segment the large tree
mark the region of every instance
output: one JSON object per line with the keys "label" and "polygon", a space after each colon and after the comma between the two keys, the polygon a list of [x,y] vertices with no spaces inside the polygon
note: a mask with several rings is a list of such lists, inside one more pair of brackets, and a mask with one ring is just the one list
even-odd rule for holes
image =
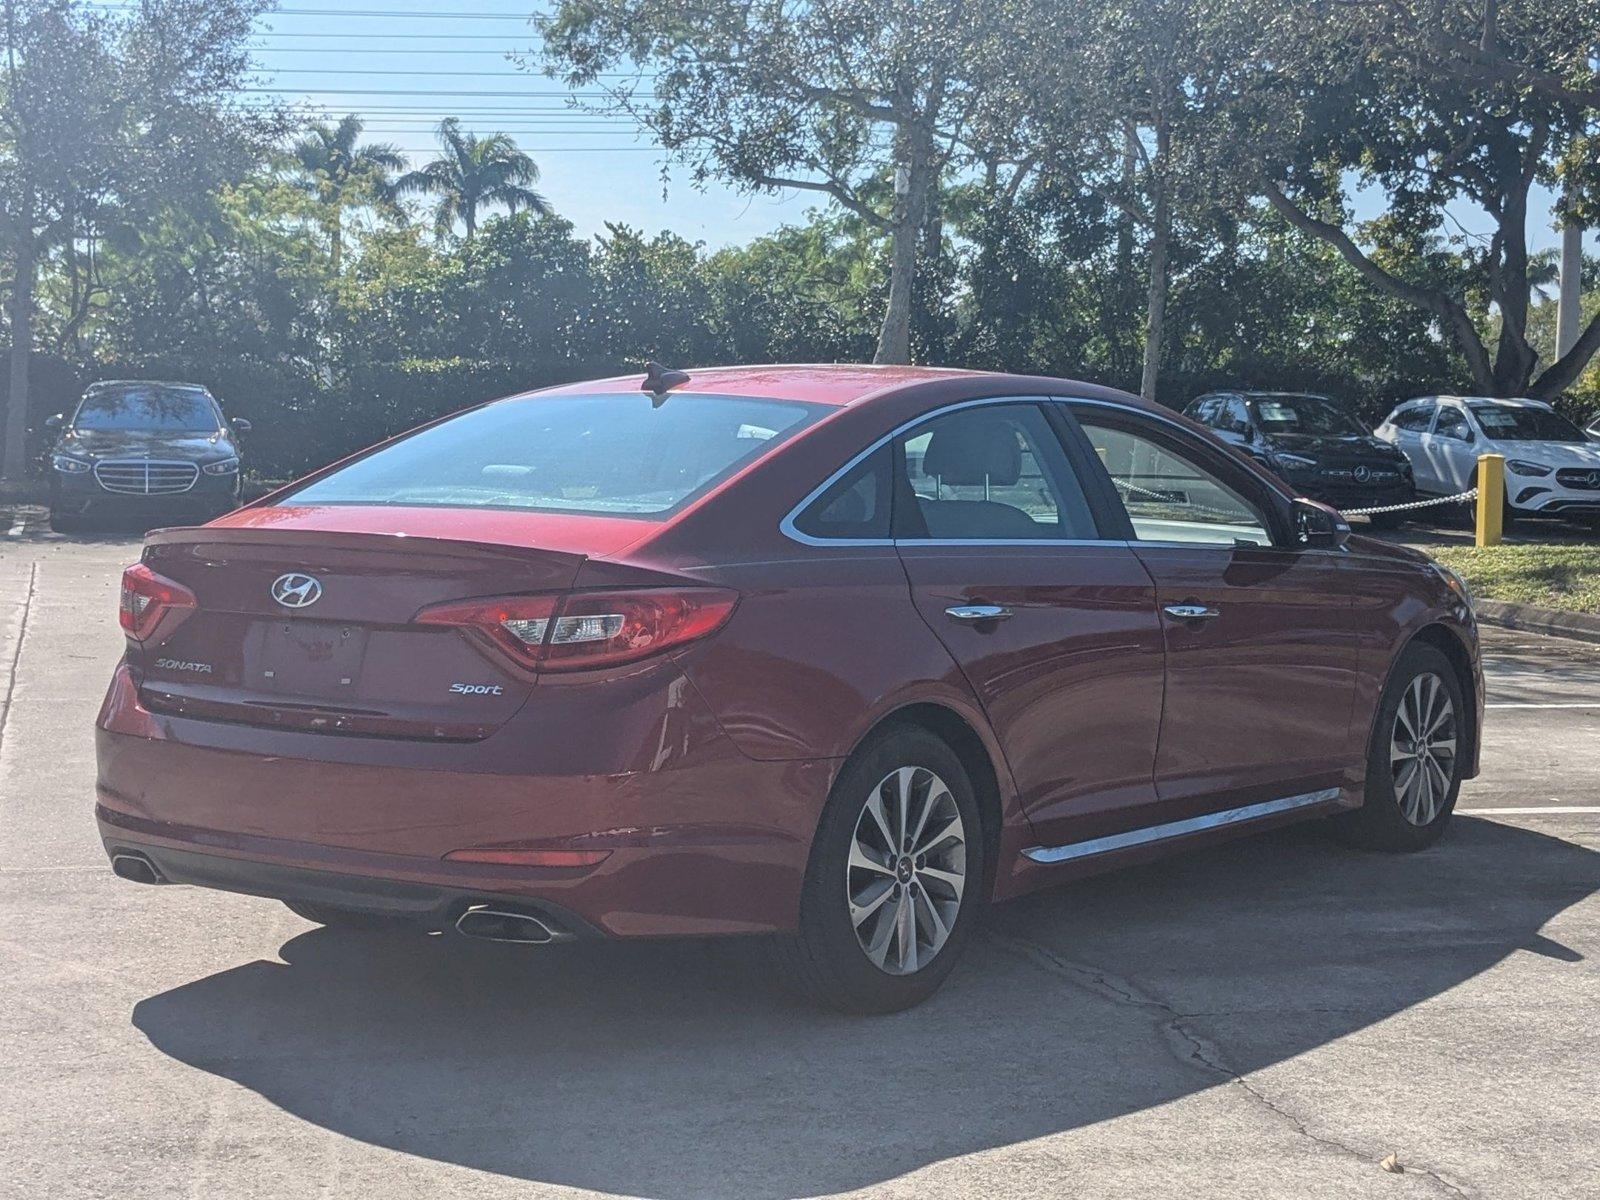
{"label": "large tree", "polygon": [[423,168],[403,175],[394,185],[398,194],[418,193],[436,198],[435,225],[440,234],[448,233],[458,220],[464,225],[468,241],[475,237],[480,211],[501,203],[514,215],[520,208],[544,217],[553,211],[545,197],[531,188],[541,177],[535,161],[519,150],[510,135],[498,133],[482,136],[462,131],[458,118],[451,117],[442,121],[437,131],[442,154]]}
{"label": "large tree", "polygon": [[347,209],[391,202],[394,192],[394,176],[405,167],[405,159],[398,147],[388,143],[358,144],[365,125],[358,116],[351,114],[332,125],[314,121],[290,149],[291,174],[296,186],[313,198],[320,208],[329,240],[331,269],[336,276],[342,269],[344,217]]}
{"label": "large tree", "polygon": [[[1253,44],[1241,47],[1231,130],[1240,153],[1259,162],[1260,188],[1274,208],[1297,229],[1325,241],[1371,285],[1424,311],[1460,350],[1476,389],[1488,394],[1554,398],[1574,382],[1600,346],[1600,320],[1590,320],[1569,352],[1553,362],[1541,362],[1528,326],[1530,286],[1538,268],[1528,249],[1531,200],[1536,185],[1565,180],[1568,198],[1585,217],[1600,207],[1600,169],[1585,131],[1600,111],[1596,48],[1600,43],[1600,6],[1560,0],[1474,0],[1455,6],[1415,0],[1368,0],[1345,4],[1253,2]],[[1351,184],[1387,200],[1383,217],[1362,225],[1354,218]],[[1460,208],[1477,208],[1489,230],[1482,235],[1456,215]],[[1438,255],[1427,249],[1443,230],[1453,237],[1458,254]]]}
{"label": "large tree", "polygon": [[16,481],[24,475],[30,356],[35,344],[35,291],[41,266],[54,254],[77,287],[72,300],[81,322],[97,290],[94,262],[97,244],[109,226],[127,227],[185,197],[203,195],[278,131],[274,114],[245,110],[231,101],[249,66],[247,39],[265,0],[150,0],[114,13],[76,0],[3,0],[4,57],[0,62],[0,244],[13,270],[9,300],[10,368],[1,477]]}
{"label": "large tree", "polygon": [[802,4],[704,4],[699,0],[561,0],[541,23],[546,67],[576,84],[593,85],[619,65],[637,68],[637,76],[605,86],[605,109],[630,115],[680,161],[687,163],[696,182],[715,176],[758,191],[800,190],[824,195],[891,239],[889,288],[874,359],[880,362],[909,362],[918,257],[937,236],[936,189],[1005,73],[1005,54],[1017,41],[1041,40],[1048,30],[1021,18],[1033,5],[1013,0],[812,0]]}

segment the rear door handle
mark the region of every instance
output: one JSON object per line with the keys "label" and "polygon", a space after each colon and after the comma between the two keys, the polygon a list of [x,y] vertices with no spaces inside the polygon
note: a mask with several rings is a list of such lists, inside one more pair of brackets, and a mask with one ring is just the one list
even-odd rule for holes
{"label": "rear door handle", "polygon": [[1013,615],[1011,610],[1002,606],[978,604],[979,605],[957,605],[945,609],[946,615],[958,621],[973,623],[1006,619]]}
{"label": "rear door handle", "polygon": [[1184,620],[1195,620],[1217,618],[1220,614],[1219,610],[1200,604],[1186,604],[1166,605],[1163,611],[1172,618]]}

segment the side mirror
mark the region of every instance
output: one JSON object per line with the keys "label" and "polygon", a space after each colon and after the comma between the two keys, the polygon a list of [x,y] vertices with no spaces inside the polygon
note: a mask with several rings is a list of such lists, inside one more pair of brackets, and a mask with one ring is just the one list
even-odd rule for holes
{"label": "side mirror", "polygon": [[235,432],[242,434],[249,433],[253,426],[249,420],[242,418],[232,418],[230,423]]}
{"label": "side mirror", "polygon": [[1346,545],[1351,529],[1344,517],[1335,509],[1319,502],[1298,497],[1292,503],[1296,543],[1303,548],[1338,549]]}
{"label": "side mirror", "polygon": [[60,428],[63,424],[65,419],[64,414],[58,413],[48,417],[45,422],[45,427],[52,430]]}
{"label": "side mirror", "polygon": [[1246,443],[1254,443],[1256,439],[1256,432],[1253,426],[1249,424],[1244,424],[1237,427],[1237,431],[1243,438]]}

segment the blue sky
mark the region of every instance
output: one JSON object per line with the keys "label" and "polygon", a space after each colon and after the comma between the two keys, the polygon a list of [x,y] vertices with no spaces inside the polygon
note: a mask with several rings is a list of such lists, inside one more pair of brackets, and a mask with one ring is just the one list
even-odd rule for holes
{"label": "blue sky", "polygon": [[536,7],[527,0],[464,0],[453,6],[405,0],[284,0],[280,10],[260,20],[256,54],[264,95],[322,105],[332,117],[355,111],[366,119],[370,140],[393,142],[421,163],[437,150],[432,131],[444,116],[459,115],[465,127],[479,133],[509,131],[544,173],[539,188],[584,236],[603,231],[606,222],[624,223],[652,232],[665,228],[714,247],[746,241],[786,223],[798,223],[816,202],[815,195],[752,195],[721,186],[697,192],[680,167],[662,195],[662,154],[626,120],[608,120],[568,109],[564,86],[506,60],[509,53],[526,53],[538,43],[526,20]]}
{"label": "blue sky", "polygon": [[[538,42],[527,21],[538,5],[527,0],[461,0],[453,6],[416,0],[284,0],[278,11],[260,20],[257,40],[261,95],[323,107],[330,117],[354,111],[366,117],[371,140],[393,142],[419,162],[433,156],[433,129],[444,116],[457,115],[475,132],[509,131],[542,168],[541,190],[583,236],[603,231],[606,221],[628,224],[652,232],[666,228],[713,248],[747,241],[787,223],[798,223],[819,198],[808,193],[750,194],[717,184],[697,191],[682,168],[672,168],[663,196],[662,155],[625,120],[600,118],[569,109],[566,89],[538,73],[521,70],[506,55],[529,52]],[[1556,245],[1558,238],[1549,223],[1550,194],[1536,193],[1528,232],[1533,248]],[[1465,230],[1487,235],[1488,221],[1470,205],[1460,204],[1451,213]],[[1366,218],[1381,211],[1382,195],[1357,196],[1357,213]]]}

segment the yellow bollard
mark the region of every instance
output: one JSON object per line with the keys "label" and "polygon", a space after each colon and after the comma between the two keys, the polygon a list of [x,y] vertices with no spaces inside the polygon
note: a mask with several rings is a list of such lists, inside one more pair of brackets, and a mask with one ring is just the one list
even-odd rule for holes
{"label": "yellow bollard", "polygon": [[1504,504],[1504,455],[1483,453],[1478,460],[1478,485],[1475,545],[1479,548],[1501,544]]}

